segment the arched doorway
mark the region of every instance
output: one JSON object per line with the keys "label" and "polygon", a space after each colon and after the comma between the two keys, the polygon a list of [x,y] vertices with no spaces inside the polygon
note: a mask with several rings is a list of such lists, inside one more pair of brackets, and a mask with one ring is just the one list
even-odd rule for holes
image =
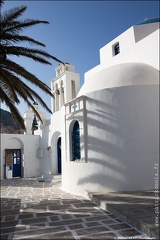
{"label": "arched doorway", "polygon": [[80,143],[80,129],[78,121],[77,120],[74,124],[73,128],[72,137],[72,157],[73,161],[81,159]]}
{"label": "arched doorway", "polygon": [[61,174],[61,137],[59,137],[57,143],[57,154],[58,168],[58,173]]}
{"label": "arched doorway", "polygon": [[16,138],[11,138],[7,140],[5,146],[5,156],[4,173],[4,178],[11,178],[18,177],[20,178],[24,176],[24,164],[22,156],[24,147],[23,143],[20,139]]}

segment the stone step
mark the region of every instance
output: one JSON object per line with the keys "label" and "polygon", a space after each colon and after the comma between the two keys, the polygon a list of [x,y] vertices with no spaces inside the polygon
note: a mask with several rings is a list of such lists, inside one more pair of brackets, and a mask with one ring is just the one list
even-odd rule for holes
{"label": "stone step", "polygon": [[61,174],[56,174],[58,175],[54,175],[54,179],[59,180],[63,177],[62,176]]}
{"label": "stone step", "polygon": [[155,227],[155,198],[154,191],[125,192],[121,192],[103,193],[104,192],[99,193],[87,191],[88,197],[89,199],[98,205],[102,208],[108,211],[117,217],[141,231],[145,233],[148,236],[155,239],[159,239],[159,230],[160,226],[158,226],[159,224]]}
{"label": "stone step", "polygon": [[39,177],[36,178],[37,181],[42,182],[49,182],[60,181],[61,179],[61,175],[59,174],[54,175],[50,174],[46,174],[44,175],[43,175]]}

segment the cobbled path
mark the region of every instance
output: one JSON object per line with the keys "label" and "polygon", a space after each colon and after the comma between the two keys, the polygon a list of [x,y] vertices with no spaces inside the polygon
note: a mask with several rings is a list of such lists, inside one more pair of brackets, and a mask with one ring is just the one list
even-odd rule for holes
{"label": "cobbled path", "polygon": [[151,239],[141,232],[117,218],[105,210],[101,209],[95,204],[89,200],[83,197],[72,195],[61,190],[61,183],[59,182],[48,183],[42,182],[38,182],[34,179],[6,179],[1,181],[1,239],[78,239],[132,239]]}

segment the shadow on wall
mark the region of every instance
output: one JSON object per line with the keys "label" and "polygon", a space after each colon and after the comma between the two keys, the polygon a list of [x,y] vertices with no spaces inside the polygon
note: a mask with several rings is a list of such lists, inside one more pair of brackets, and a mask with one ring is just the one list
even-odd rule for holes
{"label": "shadow on wall", "polygon": [[39,163],[39,176],[45,175],[46,174],[50,174],[51,170],[51,153],[50,149],[48,149],[46,148],[50,146],[49,138],[50,134],[50,129],[48,125],[46,126],[42,126],[40,140],[40,149],[44,150],[43,151],[43,156],[44,157],[40,158]]}
{"label": "shadow on wall", "polygon": [[[86,166],[88,170],[87,176],[81,174],[81,177],[78,181],[77,185],[84,185],[91,183],[116,190],[134,190],[142,188],[145,189],[150,189],[154,187],[154,165],[157,160],[158,162],[158,130],[158,95],[157,86],[147,85],[149,86],[128,86],[121,88],[107,89],[88,94],[86,98],[88,128],[87,147],[88,157],[87,162],[92,165]],[[82,118],[79,116],[77,120],[81,122]],[[82,145],[82,150],[85,148]]]}

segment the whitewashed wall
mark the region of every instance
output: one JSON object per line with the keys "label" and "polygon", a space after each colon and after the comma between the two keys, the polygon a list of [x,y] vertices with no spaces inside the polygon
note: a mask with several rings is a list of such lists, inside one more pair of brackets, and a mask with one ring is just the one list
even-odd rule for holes
{"label": "whitewashed wall", "polygon": [[88,126],[87,131],[85,134],[87,138],[87,157],[86,162],[71,162],[65,161],[64,164],[65,173],[62,177],[63,187],[65,190],[73,193],[85,195],[85,190],[100,191],[113,191],[148,190],[154,188],[154,175],[155,173],[154,164],[158,162],[158,154],[159,150],[158,137],[158,96],[159,92],[157,86],[151,85],[146,86],[126,86],[118,88],[106,89],[90,93],[86,95],[87,121]]}
{"label": "whitewashed wall", "polygon": [[[97,73],[103,69],[117,64],[126,63],[139,62],[147,64],[153,67],[154,68],[159,70],[160,65],[159,64],[159,35],[160,37],[159,23],[154,23],[152,24],[148,24],[136,26],[133,26],[117,37],[100,49],[100,65],[98,65],[87,72],[85,74],[85,82],[90,81],[90,78],[96,73]],[[119,42],[120,46],[120,54],[114,56],[112,52],[112,46],[117,42]]]}
{"label": "whitewashed wall", "polygon": [[37,151],[39,148],[39,136],[28,135],[18,134],[1,134],[1,179],[5,178],[4,177],[4,173],[5,155],[5,149],[21,149],[22,155],[22,164],[24,167],[23,174],[22,172],[23,177],[34,177],[39,176],[39,160],[37,157]]}

